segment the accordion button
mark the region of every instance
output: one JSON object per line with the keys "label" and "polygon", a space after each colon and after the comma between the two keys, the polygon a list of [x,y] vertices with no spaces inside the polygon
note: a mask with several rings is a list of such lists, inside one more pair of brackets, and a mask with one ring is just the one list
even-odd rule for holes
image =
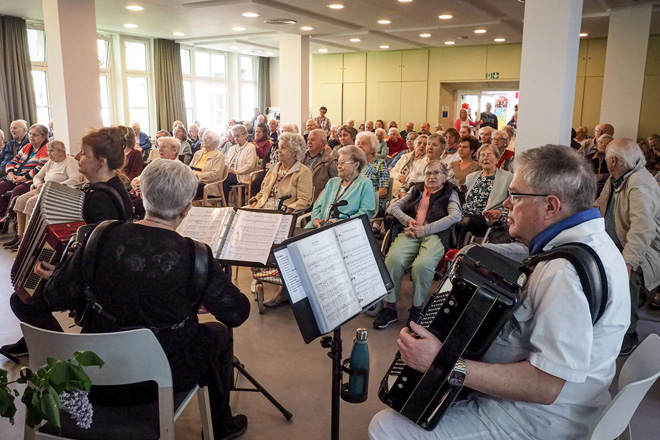
{"label": "accordion button", "polygon": [[401,378],[403,382],[407,382],[408,379],[406,379],[408,378],[404,376]]}
{"label": "accordion button", "polygon": [[452,300],[451,300],[447,303],[451,306],[454,306],[455,304],[456,303]]}
{"label": "accordion button", "polygon": [[445,314],[446,314],[450,313],[450,309],[448,308],[446,308],[443,310]]}
{"label": "accordion button", "polygon": [[398,384],[398,388],[402,389],[403,388],[403,384]]}

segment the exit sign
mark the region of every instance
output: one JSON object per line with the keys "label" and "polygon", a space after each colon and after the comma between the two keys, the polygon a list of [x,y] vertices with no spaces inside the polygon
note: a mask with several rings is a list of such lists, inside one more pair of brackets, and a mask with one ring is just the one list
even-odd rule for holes
{"label": "exit sign", "polygon": [[488,72],[486,75],[486,79],[499,79],[499,72]]}

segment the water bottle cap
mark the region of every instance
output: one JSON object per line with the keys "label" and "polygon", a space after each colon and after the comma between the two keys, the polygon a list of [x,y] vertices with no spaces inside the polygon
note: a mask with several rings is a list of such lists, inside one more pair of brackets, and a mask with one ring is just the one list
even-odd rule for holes
{"label": "water bottle cap", "polygon": [[356,334],[356,340],[359,341],[366,341],[367,339],[367,330],[364,328],[358,328]]}

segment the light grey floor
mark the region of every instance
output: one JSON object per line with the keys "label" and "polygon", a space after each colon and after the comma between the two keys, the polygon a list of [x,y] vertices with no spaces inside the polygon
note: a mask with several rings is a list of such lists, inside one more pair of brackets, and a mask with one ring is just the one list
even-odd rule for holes
{"label": "light grey floor", "polygon": [[[249,427],[242,439],[313,439],[328,439],[330,435],[331,360],[317,340],[306,346],[301,337],[289,306],[283,306],[260,315],[254,302],[252,313],[247,323],[235,330],[235,352],[251,374],[294,415],[289,422],[259,393],[234,392],[231,399],[233,412],[246,414],[249,420]],[[371,362],[370,396],[366,403],[358,404],[341,403],[341,439],[367,439],[367,426],[372,416],[384,407],[377,397],[378,383],[389,366],[396,351],[395,341],[401,326],[393,326],[379,332],[371,328],[371,318],[360,316],[343,327],[344,357],[349,355],[352,337],[357,327],[369,328],[369,343]],[[9,308],[8,299],[12,291],[9,279],[9,273],[15,253],[0,250],[0,344],[13,343],[20,335],[18,322]],[[660,431],[660,385],[655,384],[632,421],[633,438],[643,440],[656,440]],[[197,405],[191,403],[177,423],[176,434],[178,439],[200,439],[201,430]],[[24,407],[19,401],[15,425],[11,426],[6,419],[0,419],[0,440],[17,440],[23,438]],[[639,328],[641,338],[652,332],[660,333],[660,313],[645,309]],[[238,286],[248,295],[251,279],[248,269],[239,270]],[[20,368],[0,356],[0,367],[9,370],[12,377],[16,376]],[[401,325],[412,297],[404,293],[399,313]],[[274,294],[276,287],[267,284],[266,297]],[[69,319],[62,314],[58,317],[69,326]],[[411,285],[407,280],[403,290],[409,293]],[[243,377],[239,382],[239,386],[247,386],[248,382]]]}

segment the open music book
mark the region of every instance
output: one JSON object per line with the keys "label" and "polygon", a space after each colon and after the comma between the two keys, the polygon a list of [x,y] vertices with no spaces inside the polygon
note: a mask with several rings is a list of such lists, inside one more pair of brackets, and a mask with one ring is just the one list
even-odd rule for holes
{"label": "open music book", "polygon": [[215,258],[229,262],[258,264],[265,265],[268,261],[273,244],[280,243],[291,235],[295,224],[295,216],[276,211],[269,211],[245,209],[221,208],[193,207],[177,229],[182,236],[189,237],[205,243],[212,249]]}
{"label": "open music book", "polygon": [[309,342],[318,336],[334,330],[385,296],[392,283],[374,239],[366,215],[358,218],[345,220],[301,236],[294,237],[275,247],[274,256],[292,303],[294,312],[305,341]]}

